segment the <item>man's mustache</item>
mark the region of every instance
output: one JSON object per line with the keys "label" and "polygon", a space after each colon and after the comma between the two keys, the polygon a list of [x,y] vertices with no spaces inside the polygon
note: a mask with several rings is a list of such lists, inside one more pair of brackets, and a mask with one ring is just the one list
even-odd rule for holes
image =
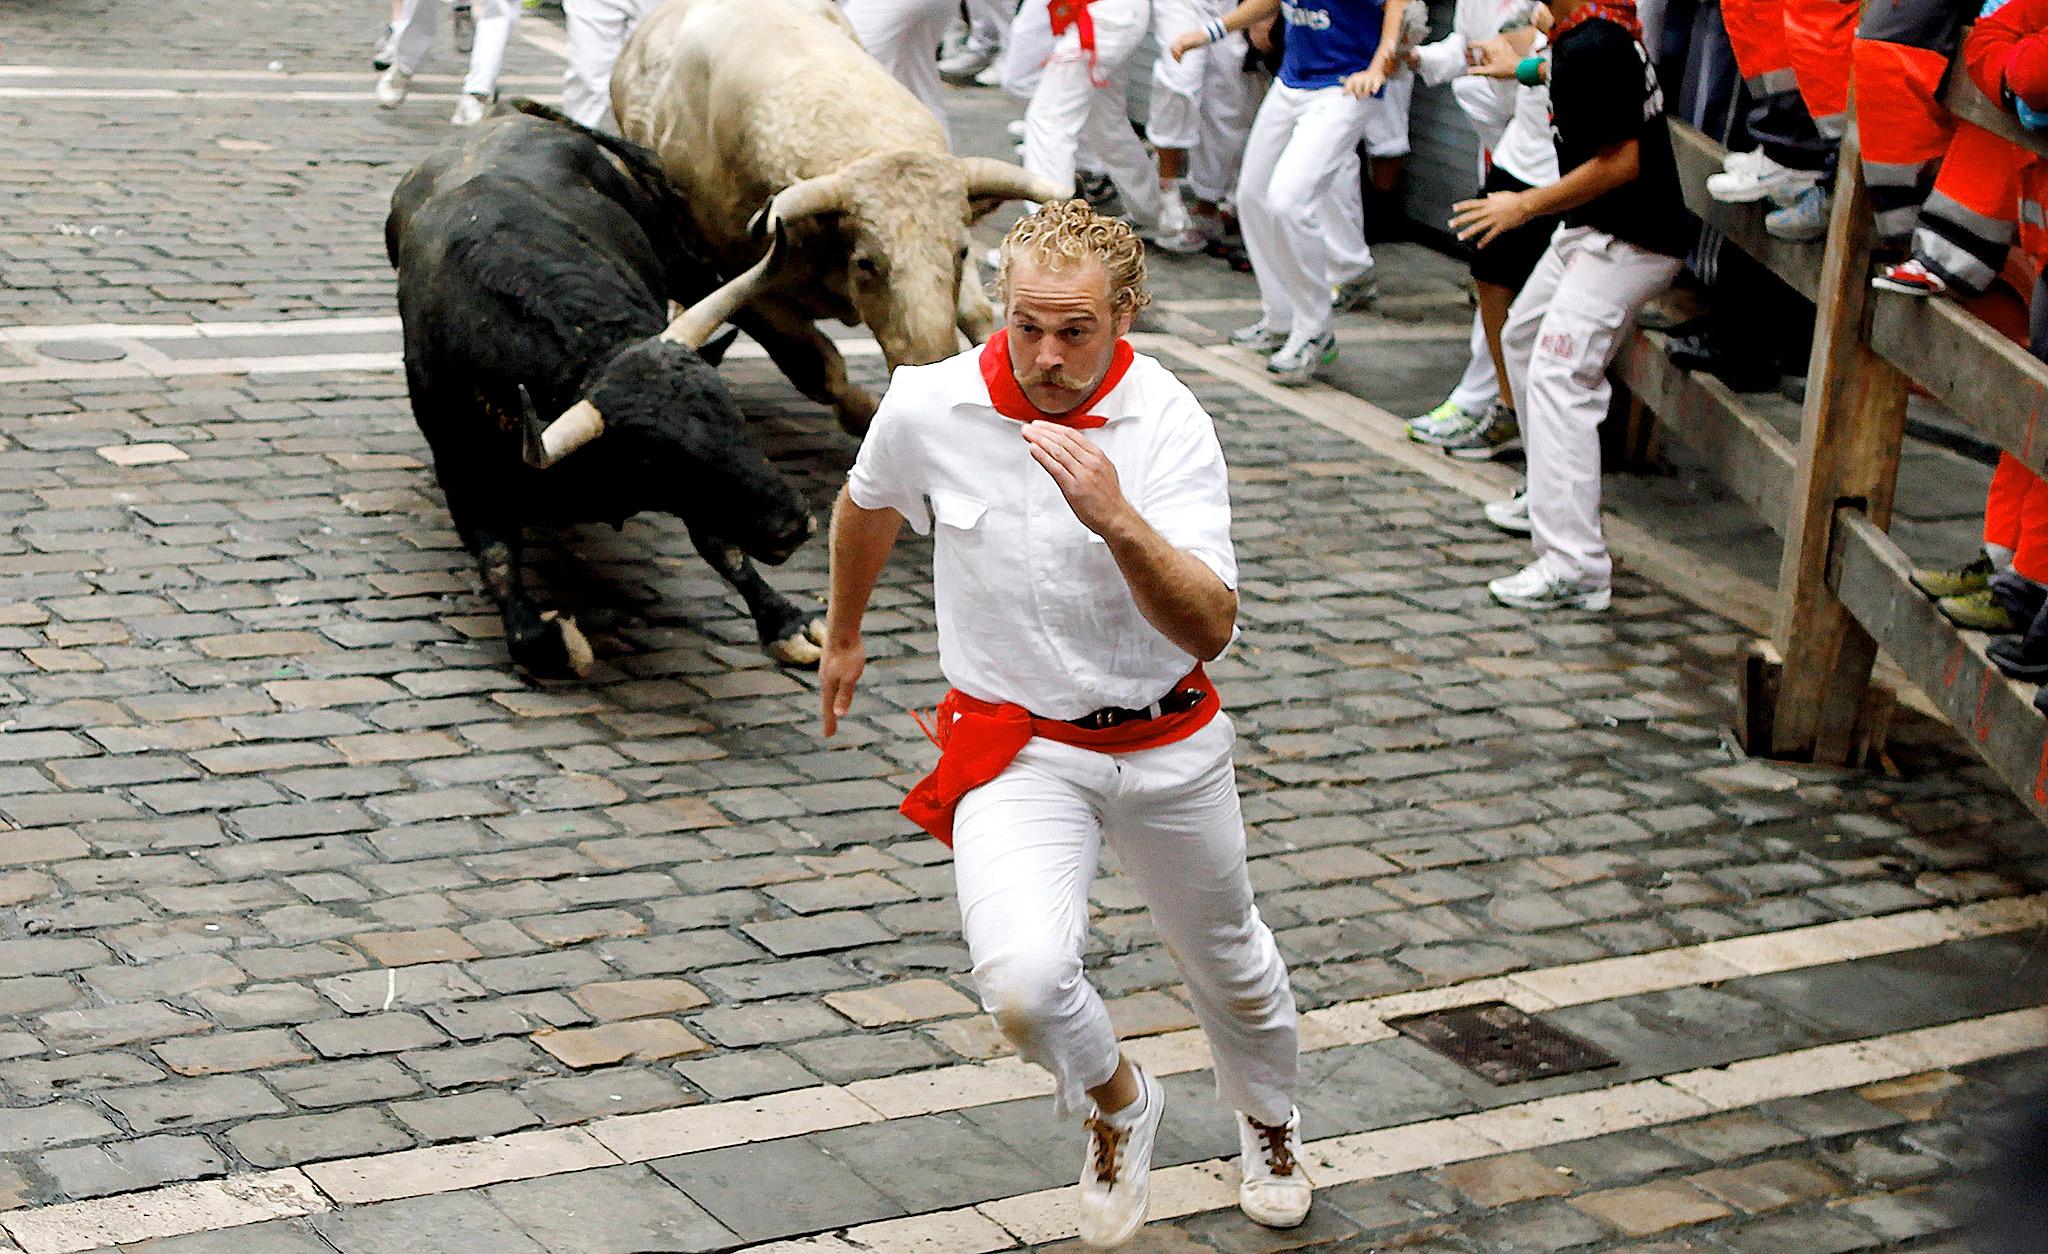
{"label": "man's mustache", "polygon": [[1041,370],[1030,370],[1018,373],[1017,378],[1020,385],[1033,387],[1050,386],[1065,390],[1076,391],[1086,389],[1092,381],[1069,373],[1058,367]]}

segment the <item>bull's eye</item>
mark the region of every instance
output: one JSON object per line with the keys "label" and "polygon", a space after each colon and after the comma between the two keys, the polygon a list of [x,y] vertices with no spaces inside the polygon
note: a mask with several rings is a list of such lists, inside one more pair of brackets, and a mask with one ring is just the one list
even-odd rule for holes
{"label": "bull's eye", "polygon": [[860,278],[867,280],[872,280],[880,277],[880,267],[876,260],[869,256],[862,255],[855,258],[854,263],[855,269]]}

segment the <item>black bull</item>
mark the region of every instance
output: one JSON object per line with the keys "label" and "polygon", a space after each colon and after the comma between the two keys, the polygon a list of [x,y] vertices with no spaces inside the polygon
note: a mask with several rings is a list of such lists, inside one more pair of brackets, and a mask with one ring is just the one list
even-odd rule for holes
{"label": "black bull", "polygon": [[[569,616],[539,611],[521,587],[522,528],[529,524],[613,523],[647,511],[681,518],[697,550],[744,597],[765,648],[782,662],[816,664],[820,628],[759,576],[749,558],[780,564],[816,530],[796,489],[763,457],[724,382],[688,336],[663,338],[670,300],[696,301],[717,286],[717,275],[676,232],[687,217],[652,157],[639,147],[577,126],[544,107],[520,100],[429,155],[399,184],[386,225],[387,250],[396,269],[409,396],[458,532],[478,562],[484,586],[500,607],[513,660],[536,674],[584,673],[591,651]],[[539,419],[561,415],[542,451]]]}

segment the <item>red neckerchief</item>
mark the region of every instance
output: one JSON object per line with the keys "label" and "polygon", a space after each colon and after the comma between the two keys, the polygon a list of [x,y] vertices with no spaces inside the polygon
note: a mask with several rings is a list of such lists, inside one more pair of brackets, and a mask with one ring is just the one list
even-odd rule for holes
{"label": "red neckerchief", "polygon": [[980,369],[995,409],[1005,417],[1022,422],[1046,421],[1078,429],[1093,429],[1106,425],[1107,419],[1087,412],[1117,387],[1134,361],[1135,353],[1127,341],[1118,339],[1111,366],[1102,383],[1085,403],[1063,417],[1044,413],[1029,401],[1016,380],[1007,345],[1007,329],[997,331],[986,343],[980,355]]}
{"label": "red neckerchief", "polygon": [[1099,72],[1094,29],[1088,7],[1094,0],[1050,0],[1048,8],[1052,34],[1056,39],[1070,28],[1078,27],[1080,48],[1087,54],[1091,80],[1096,87],[1107,87],[1107,81]]}
{"label": "red neckerchief", "polygon": [[1626,30],[1640,42],[1643,32],[1634,0],[1586,0],[1580,6],[1567,16],[1557,21],[1547,38],[1553,45],[1567,32],[1588,21],[1598,19],[1610,21]]}
{"label": "red neckerchief", "polygon": [[953,823],[956,806],[966,794],[998,777],[1034,736],[1103,753],[1126,753],[1173,744],[1198,732],[1220,711],[1220,698],[1200,663],[1174,689],[1196,688],[1205,694],[1201,702],[1188,710],[1100,730],[1087,730],[1062,721],[1039,719],[1019,704],[985,702],[950,688],[934,713],[934,726],[919,725],[942,752],[933,770],[912,788],[899,807],[901,813],[949,847],[953,844]]}

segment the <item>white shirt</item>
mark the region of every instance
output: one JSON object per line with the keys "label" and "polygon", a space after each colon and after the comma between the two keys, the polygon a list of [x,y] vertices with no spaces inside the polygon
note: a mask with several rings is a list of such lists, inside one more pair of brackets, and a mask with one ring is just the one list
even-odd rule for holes
{"label": "white shirt", "polygon": [[[1536,188],[1559,181],[1560,171],[1551,129],[1548,86],[1527,87],[1517,84],[1513,115],[1493,152],[1494,165]],[[1532,49],[1532,55],[1539,54],[1547,47],[1547,40],[1539,34]]]}
{"label": "white shirt", "polygon": [[[933,532],[935,593],[941,668],[949,683],[973,698],[1019,704],[1042,718],[1073,719],[1104,707],[1142,707],[1165,696],[1197,662],[1145,621],[1105,542],[1081,524],[1048,473],[1030,457],[1020,423],[995,411],[974,349],[941,363],[896,369],[847,481],[849,497],[863,509],[896,509],[920,535]],[[1105,426],[1082,432],[1114,463],[1123,492],[1144,519],[1175,547],[1189,552],[1233,589],[1238,578],[1231,540],[1227,472],[1211,419],[1188,389],[1155,359],[1139,354],[1119,384],[1086,412],[1108,419]]]}

